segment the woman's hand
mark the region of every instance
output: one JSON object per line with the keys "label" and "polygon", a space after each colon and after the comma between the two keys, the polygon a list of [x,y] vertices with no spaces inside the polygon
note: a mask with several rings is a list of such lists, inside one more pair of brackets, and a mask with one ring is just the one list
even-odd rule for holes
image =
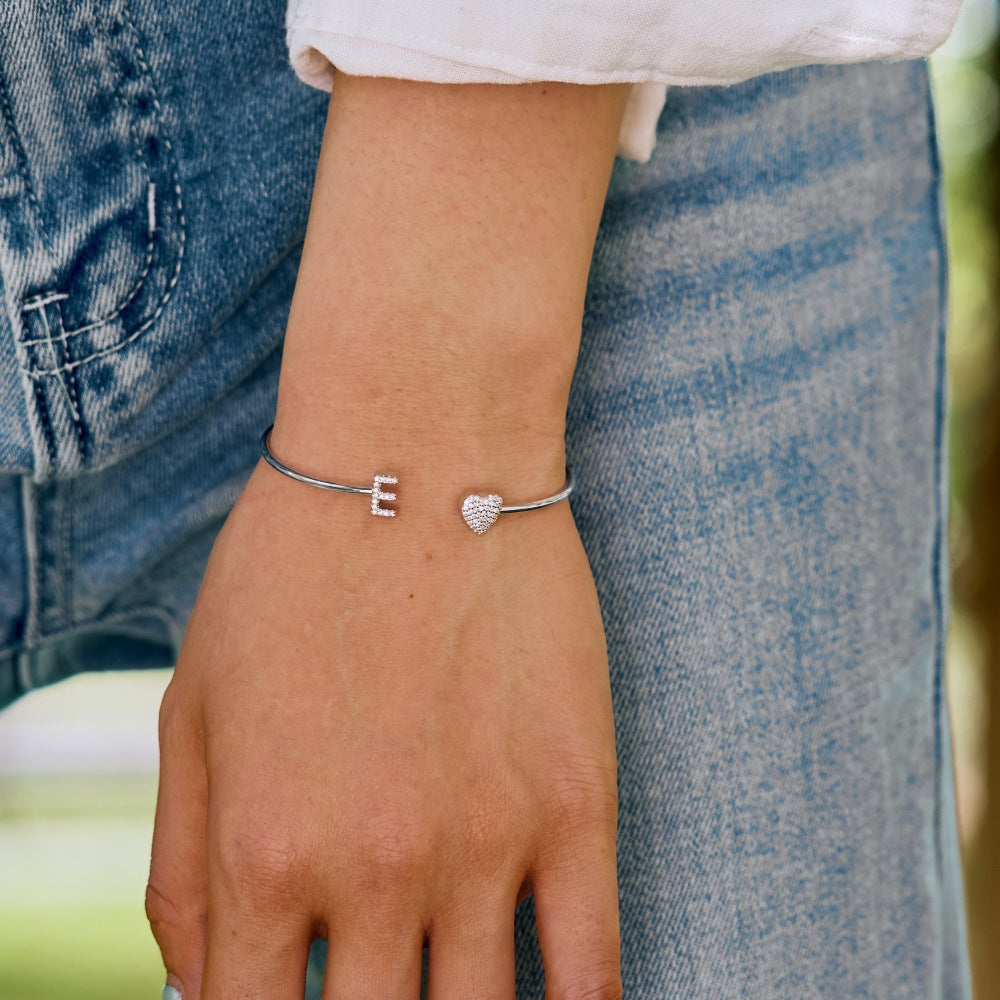
{"label": "woman's hand", "polygon": [[261,462],[218,537],[161,714],[161,777],[147,908],[165,963],[186,1000],[302,1000],[308,945],[314,936],[329,937],[326,1000],[419,997],[423,943],[430,941],[429,998],[514,998],[513,909],[532,891],[549,998],[621,997],[616,866],[616,758],[604,633],[592,575],[567,502],[502,517],[481,537],[467,530],[455,506],[456,530],[425,534],[406,519],[402,477],[396,518],[372,518],[363,499],[297,484]]}
{"label": "woman's hand", "polygon": [[396,518],[372,517],[364,500],[302,485],[260,462],[216,541],[162,713],[161,772],[148,910],[165,962],[188,1000],[302,1000],[308,945],[317,933],[330,938],[326,1000],[418,997],[423,942],[430,942],[430,1000],[514,997],[513,915],[517,899],[532,890],[550,998],[612,999],[621,993],[615,856],[616,766],[606,650],[593,579],[567,502],[502,518],[481,537],[460,521],[460,499],[472,490],[501,492],[508,504],[545,497],[563,485],[565,415],[579,341],[589,266],[629,86],[434,84],[337,74],[283,353],[272,449],[287,464],[306,473],[367,486],[376,472],[398,475]]}

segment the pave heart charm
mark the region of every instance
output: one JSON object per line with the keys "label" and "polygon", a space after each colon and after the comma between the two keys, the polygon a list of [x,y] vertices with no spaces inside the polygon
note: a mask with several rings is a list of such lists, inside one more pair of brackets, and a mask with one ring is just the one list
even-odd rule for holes
{"label": "pave heart charm", "polygon": [[481,534],[488,530],[496,520],[501,510],[502,504],[502,498],[495,494],[484,496],[472,494],[466,497],[462,504],[462,516],[469,527],[477,534]]}

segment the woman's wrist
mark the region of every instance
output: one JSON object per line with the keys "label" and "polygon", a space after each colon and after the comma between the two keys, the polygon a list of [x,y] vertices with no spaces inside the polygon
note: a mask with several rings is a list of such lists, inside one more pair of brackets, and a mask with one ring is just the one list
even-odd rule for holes
{"label": "woman's wrist", "polygon": [[370,485],[374,473],[398,474],[400,496],[424,505],[454,494],[493,491],[513,503],[530,501],[562,488],[565,470],[564,438],[566,407],[579,344],[587,276],[628,86],[590,87],[566,85],[444,85],[338,75],[333,92],[303,254],[286,336],[271,450],[296,470],[334,481]]}
{"label": "woman's wrist", "polygon": [[[564,487],[566,460],[562,421],[518,427],[499,419],[490,427],[471,428],[457,423],[453,412],[419,413],[409,410],[387,423],[369,422],[360,430],[354,425],[328,421],[328,408],[317,419],[314,411],[292,409],[285,423],[279,423],[280,409],[268,441],[273,454],[291,469],[317,478],[360,487],[372,487],[375,474],[395,477],[397,482],[380,488],[395,495],[397,499],[380,503],[415,525],[418,520],[452,524],[467,532],[460,515],[462,499],[472,493],[501,495],[504,504],[526,503],[552,494]],[[360,511],[369,509],[371,498],[337,494],[296,482],[276,471],[271,474],[300,490],[310,491],[313,503],[350,505]]]}
{"label": "woman's wrist", "polygon": [[275,455],[300,472],[360,485],[377,471],[398,474],[412,498],[468,488],[501,489],[514,503],[545,495],[561,487],[565,469],[565,418],[572,368],[497,350],[459,358],[457,344],[478,342],[469,325],[457,335],[450,351],[441,345],[442,338],[401,331],[390,324],[382,336],[407,342],[407,350],[369,361],[355,350],[363,335],[330,330],[324,341],[338,361],[335,371],[309,362],[308,335],[289,332],[271,443]]}

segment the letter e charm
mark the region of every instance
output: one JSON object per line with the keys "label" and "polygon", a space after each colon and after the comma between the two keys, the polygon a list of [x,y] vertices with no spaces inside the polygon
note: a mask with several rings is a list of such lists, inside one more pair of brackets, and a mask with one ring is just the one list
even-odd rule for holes
{"label": "letter e charm", "polygon": [[383,475],[375,474],[371,494],[371,511],[374,516],[395,516],[397,512],[395,509],[383,508],[379,505],[381,500],[392,501],[396,499],[396,493],[381,491],[381,484],[398,484],[398,478],[393,475]]}

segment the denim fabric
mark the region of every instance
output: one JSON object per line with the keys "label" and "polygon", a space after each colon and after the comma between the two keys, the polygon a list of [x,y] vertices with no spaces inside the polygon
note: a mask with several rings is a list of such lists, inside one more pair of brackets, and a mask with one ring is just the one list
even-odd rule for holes
{"label": "denim fabric", "polygon": [[304,231],[328,96],[302,85],[287,66],[282,3],[253,0],[238,17],[210,0],[157,3],[152,0],[6,0],[0,7],[0,262],[6,314],[0,319],[0,702],[79,671],[115,667],[163,667],[173,663],[213,539],[256,462],[258,432],[273,418],[282,339]]}
{"label": "denim fabric", "polygon": [[[619,870],[625,995],[630,998],[968,998],[970,994],[942,657],[947,605],[944,348],[946,271],[936,139],[924,61],[796,68],[729,87],[671,88],[649,164],[616,160],[596,245],[568,417],[567,450],[580,482],[570,502],[592,564],[607,628],[619,758]],[[173,664],[214,536],[257,461],[257,437],[273,416],[282,341],[327,99],[299,83],[286,64],[281,2],[249,0],[238,19],[207,0],[7,0],[0,8],[0,436],[0,703],[79,671]],[[520,997],[542,998],[543,975],[530,896],[514,914]],[[316,944],[307,992],[317,998],[324,948]]]}

